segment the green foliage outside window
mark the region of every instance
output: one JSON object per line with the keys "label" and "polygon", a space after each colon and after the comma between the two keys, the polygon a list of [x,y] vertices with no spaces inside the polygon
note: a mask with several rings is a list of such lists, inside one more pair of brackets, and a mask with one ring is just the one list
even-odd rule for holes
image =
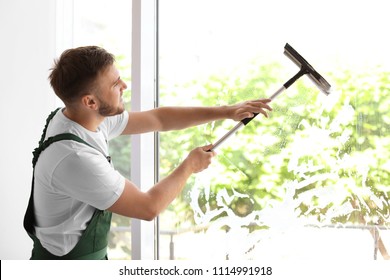
{"label": "green foliage outside window", "polygon": [[[330,224],[349,223],[389,225],[389,208],[390,180],[389,176],[390,158],[390,116],[388,112],[390,100],[390,73],[377,68],[363,73],[356,73],[349,70],[325,75],[332,83],[334,90],[328,97],[323,94],[309,81],[303,78],[272,102],[273,110],[269,119],[261,117],[252,121],[218,151],[218,163],[213,165],[213,173],[209,179],[210,191],[200,191],[198,200],[200,211],[217,210],[222,207],[217,198],[219,192],[225,191],[234,198],[227,205],[237,216],[244,217],[273,203],[285,200],[287,195],[291,195],[297,216],[307,217],[314,223]],[[214,76],[200,86],[196,81],[187,87],[197,87],[198,93],[193,98],[203,105],[232,104],[251,98],[267,97],[273,93],[280,78],[286,75],[278,65],[267,65],[251,71],[244,77],[222,77]],[[161,137],[161,173],[167,174],[184,158],[191,148],[214,142],[235,124],[226,120],[186,130],[163,133]],[[180,197],[169,208],[176,213],[177,225],[194,220],[194,213],[190,206],[191,191],[195,183],[193,177]],[[226,216],[227,212],[223,209],[213,220]],[[268,226],[260,220],[253,226],[263,228]],[[165,95],[177,95],[177,93],[161,92],[163,101]]]}

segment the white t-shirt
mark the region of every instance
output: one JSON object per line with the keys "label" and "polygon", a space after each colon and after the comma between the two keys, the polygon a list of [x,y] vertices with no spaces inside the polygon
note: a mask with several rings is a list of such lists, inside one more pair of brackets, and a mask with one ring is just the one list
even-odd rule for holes
{"label": "white t-shirt", "polygon": [[52,144],[42,152],[35,167],[34,198],[34,208],[36,220],[36,234],[43,247],[53,254],[59,256],[65,255],[72,250],[77,243],[96,209],[105,210],[114,204],[123,192],[125,182],[125,178],[113,168],[106,158],[108,154],[108,141],[122,133],[128,121],[128,115],[126,111],[120,115],[105,118],[96,132],[89,131],[77,123],[69,119],[59,110],[50,122],[46,134],[46,138],[63,133],[71,133],[78,136],[97,149],[92,148],[85,144],[70,140],[63,140]]}

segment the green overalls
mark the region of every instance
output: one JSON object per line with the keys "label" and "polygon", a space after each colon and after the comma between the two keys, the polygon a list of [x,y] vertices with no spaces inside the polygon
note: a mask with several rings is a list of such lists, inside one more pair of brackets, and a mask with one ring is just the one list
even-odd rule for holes
{"label": "green overalls", "polygon": [[[108,211],[104,211],[96,209],[87,227],[75,247],[67,254],[61,257],[53,255],[42,246],[39,240],[35,235],[35,221],[33,196],[34,188],[34,169],[33,174],[30,199],[24,218],[24,227],[28,234],[34,242],[31,259],[34,260],[42,259],[47,260],[98,260],[107,259],[107,255],[108,235],[110,227],[112,213]],[[46,123],[38,148],[35,149],[33,153],[33,168],[35,168],[36,163],[41,152],[51,144],[58,141],[65,140],[73,140],[87,145],[93,148],[92,146],[74,134],[66,133],[57,135],[49,138],[45,141],[46,132],[49,122],[60,108],[58,108],[50,114],[46,121]],[[110,161],[109,157],[106,158]]]}

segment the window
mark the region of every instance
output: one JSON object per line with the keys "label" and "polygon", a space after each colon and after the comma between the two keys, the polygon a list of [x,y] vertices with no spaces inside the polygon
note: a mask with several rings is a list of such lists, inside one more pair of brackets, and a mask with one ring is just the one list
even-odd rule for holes
{"label": "window", "polygon": [[[388,24],[383,1],[355,1],[351,10],[348,1],[334,1],[314,5],[309,1],[258,1],[254,0],[194,1],[165,0],[159,3],[159,75],[160,105],[215,105],[232,104],[248,99],[268,97],[299,70],[294,63],[283,55],[284,43],[289,43],[331,83],[333,90],[329,96],[322,94],[309,79],[304,76],[272,102],[273,111],[269,119],[259,116],[219,149],[217,158],[209,169],[192,177],[182,194],[160,217],[160,259],[220,260],[227,259],[330,259],[389,259],[390,244],[389,171],[390,148],[388,106],[390,102],[389,43],[383,38]],[[160,171],[162,177],[170,172],[193,148],[214,142],[236,124],[231,121],[225,120],[181,131],[161,133],[160,144]]]}

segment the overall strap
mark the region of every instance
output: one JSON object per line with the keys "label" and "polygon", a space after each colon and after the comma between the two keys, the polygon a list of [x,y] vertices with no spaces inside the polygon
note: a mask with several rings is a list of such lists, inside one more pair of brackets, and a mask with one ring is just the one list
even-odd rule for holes
{"label": "overall strap", "polygon": [[51,120],[54,116],[61,108],[58,108],[56,109],[50,113],[46,120],[46,123],[44,128],[43,131],[41,138],[39,142],[39,146],[43,143],[46,136],[46,132],[49,124]]}
{"label": "overall strap", "polygon": [[34,168],[40,153],[43,151],[41,150],[39,150],[44,141],[46,136],[46,132],[49,124],[51,120],[54,116],[61,108],[58,108],[56,109],[50,113],[46,120],[45,126],[42,133],[38,146],[33,152],[33,158],[32,162],[33,164],[33,168]]}

